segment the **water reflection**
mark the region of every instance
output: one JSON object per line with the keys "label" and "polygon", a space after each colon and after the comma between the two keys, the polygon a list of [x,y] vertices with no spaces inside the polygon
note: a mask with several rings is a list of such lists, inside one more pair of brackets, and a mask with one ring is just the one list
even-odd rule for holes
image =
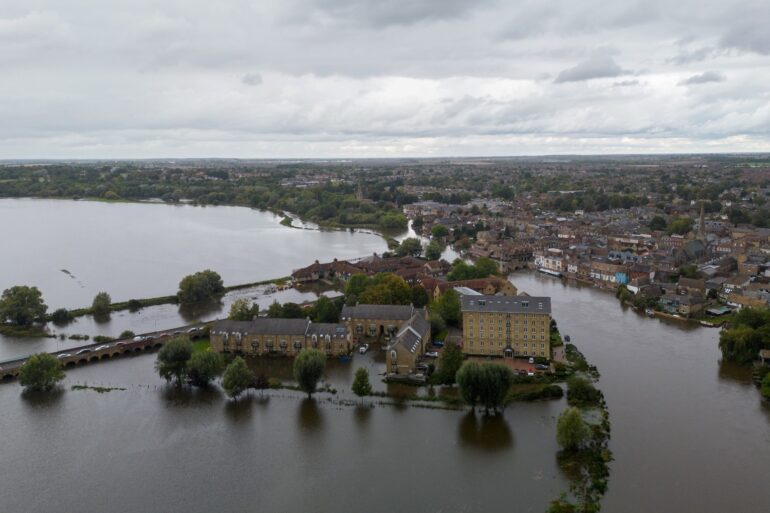
{"label": "water reflection", "polygon": [[373,405],[359,405],[354,408],[354,417],[358,426],[364,428],[368,426],[372,413]]}
{"label": "water reflection", "polygon": [[513,446],[513,435],[503,414],[487,415],[481,415],[477,416],[474,412],[470,412],[461,418],[458,428],[460,441],[463,445],[487,451],[495,451]]}
{"label": "water reflection", "polygon": [[214,300],[206,302],[187,305],[180,305],[178,310],[179,314],[185,322],[192,323],[216,313],[221,312],[224,306],[222,300]]}
{"label": "water reflection", "polygon": [[733,362],[727,362],[723,360],[719,360],[718,373],[719,378],[746,385],[753,385],[751,367]]}
{"label": "water reflection", "polygon": [[48,408],[54,406],[60,405],[65,393],[65,390],[63,386],[59,385],[48,391],[38,391],[25,388],[20,394],[24,404],[33,408]]}
{"label": "water reflection", "polygon": [[221,391],[213,387],[200,388],[192,387],[178,387],[173,385],[163,386],[161,396],[167,404],[177,407],[194,407],[209,406],[218,402],[223,399]]}
{"label": "water reflection", "polygon": [[320,430],[323,425],[323,416],[317,403],[314,399],[305,398],[301,401],[298,413],[299,426],[305,430],[315,432]]}
{"label": "water reflection", "polygon": [[235,424],[242,423],[251,419],[252,417],[254,402],[252,396],[247,393],[237,399],[228,400],[225,405],[225,413],[228,420]]}

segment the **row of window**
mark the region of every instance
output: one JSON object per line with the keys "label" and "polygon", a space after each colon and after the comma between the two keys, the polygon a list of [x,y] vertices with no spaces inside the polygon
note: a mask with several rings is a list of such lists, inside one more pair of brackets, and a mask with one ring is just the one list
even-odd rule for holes
{"label": "row of window", "polygon": [[[512,344],[516,348],[522,347],[527,348],[529,343],[524,341],[522,344],[518,343]],[[485,347],[485,341],[483,340],[478,340],[478,347]],[[472,348],[476,346],[475,341],[471,340],[468,342],[468,346]],[[503,346],[503,341],[497,341],[497,347],[502,348]],[[539,344],[536,342],[532,342],[531,345],[532,348],[536,348]],[[494,347],[494,342],[488,342],[486,347]],[[545,349],[545,343],[540,342],[539,345],[541,349]]]}

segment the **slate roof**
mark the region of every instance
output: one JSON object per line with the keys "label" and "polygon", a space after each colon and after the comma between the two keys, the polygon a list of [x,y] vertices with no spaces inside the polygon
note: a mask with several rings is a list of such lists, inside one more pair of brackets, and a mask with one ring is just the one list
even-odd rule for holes
{"label": "slate roof", "polygon": [[230,333],[235,332],[254,334],[293,335],[305,335],[307,331],[310,321],[306,319],[257,318],[251,321],[240,321],[224,320],[216,321],[212,327],[212,331],[217,332],[226,332]]}
{"label": "slate roof", "polygon": [[512,297],[481,295],[479,296],[461,296],[462,312],[488,312],[511,313],[551,313],[551,304],[550,297],[520,296],[510,296]]}
{"label": "slate roof", "polygon": [[330,323],[310,323],[307,329],[307,336],[317,335],[318,337],[322,337],[328,335],[333,338],[344,338],[347,334],[347,329],[344,324]]}
{"label": "slate roof", "polygon": [[376,305],[361,304],[354,306],[345,305],[342,310],[341,314],[341,318],[346,319],[372,319],[395,320],[408,320],[413,314],[415,308],[411,305]]}

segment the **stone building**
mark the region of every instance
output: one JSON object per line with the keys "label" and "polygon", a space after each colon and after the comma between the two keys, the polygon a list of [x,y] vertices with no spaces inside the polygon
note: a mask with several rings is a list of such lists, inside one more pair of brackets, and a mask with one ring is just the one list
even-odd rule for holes
{"label": "stone building", "polygon": [[287,356],[295,356],[302,348],[316,348],[324,352],[329,356],[337,356],[350,353],[353,346],[349,332],[344,324],[332,323],[314,323],[307,319],[291,319],[257,318],[251,321],[241,321],[221,320],[214,323],[211,329],[210,338],[212,350],[221,353],[236,353],[253,356],[266,356],[270,355]]}
{"label": "stone building", "polygon": [[461,300],[463,327],[463,350],[464,354],[507,357],[541,357],[550,358],[550,337],[551,305],[549,297],[516,296],[512,297],[496,296],[462,296]]}

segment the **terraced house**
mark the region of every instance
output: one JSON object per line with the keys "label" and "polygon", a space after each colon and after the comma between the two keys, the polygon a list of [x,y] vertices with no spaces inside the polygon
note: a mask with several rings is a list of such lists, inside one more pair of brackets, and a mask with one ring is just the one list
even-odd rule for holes
{"label": "terraced house", "polygon": [[344,324],[330,323],[314,323],[307,319],[288,319],[258,318],[251,321],[239,321],[223,320],[215,322],[210,333],[211,347],[213,351],[224,353],[238,353],[254,356],[282,355],[287,356],[295,356],[302,348],[315,348],[323,351],[331,357],[351,353],[352,343],[347,328]]}
{"label": "terraced house", "polygon": [[461,297],[463,328],[463,353],[471,355],[500,356],[509,358],[518,356],[550,358],[550,338],[551,304],[549,297],[472,295]]}

